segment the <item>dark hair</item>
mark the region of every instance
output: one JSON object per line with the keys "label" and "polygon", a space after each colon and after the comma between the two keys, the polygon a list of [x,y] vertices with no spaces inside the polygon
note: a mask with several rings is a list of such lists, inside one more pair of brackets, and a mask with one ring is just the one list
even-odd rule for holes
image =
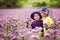
{"label": "dark hair", "polygon": [[46,7],[42,7],[40,11],[42,11],[46,12],[46,8],[48,12],[47,11],[47,15],[49,15],[49,9]]}
{"label": "dark hair", "polygon": [[36,11],[32,13],[31,16],[32,19],[35,20],[34,18],[34,14],[38,14],[40,17],[41,20],[42,18],[41,13],[37,11]]}

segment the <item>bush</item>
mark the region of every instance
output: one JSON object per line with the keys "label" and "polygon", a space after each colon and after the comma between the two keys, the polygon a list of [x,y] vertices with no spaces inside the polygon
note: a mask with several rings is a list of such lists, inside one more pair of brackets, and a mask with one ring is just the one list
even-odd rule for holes
{"label": "bush", "polygon": [[[4,1],[0,1],[0,8],[15,8],[22,7],[21,3],[18,2],[22,2],[19,0],[2,0]],[[17,4],[19,3],[20,5]]]}
{"label": "bush", "polygon": [[33,7],[38,7],[45,6],[48,5],[44,2],[40,3],[41,2],[35,2],[31,5],[33,5]]}
{"label": "bush", "polygon": [[50,0],[50,7],[56,7],[56,8],[60,7],[60,0]]}

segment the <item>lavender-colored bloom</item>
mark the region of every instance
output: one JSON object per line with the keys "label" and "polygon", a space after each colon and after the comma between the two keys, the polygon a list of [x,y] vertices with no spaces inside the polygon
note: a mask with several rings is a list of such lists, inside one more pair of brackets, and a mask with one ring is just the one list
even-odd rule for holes
{"label": "lavender-colored bloom", "polygon": [[54,29],[56,29],[56,24],[55,23],[50,26]]}
{"label": "lavender-colored bloom", "polygon": [[4,38],[1,38],[0,40],[4,40]]}
{"label": "lavender-colored bloom", "polygon": [[52,37],[59,36],[60,34],[60,30],[58,29],[54,29],[56,30],[47,30],[47,31],[50,35]]}
{"label": "lavender-colored bloom", "polygon": [[13,38],[13,40],[19,40],[17,38]]}
{"label": "lavender-colored bloom", "polygon": [[10,38],[14,37],[13,36],[13,32],[9,32],[7,36]]}
{"label": "lavender-colored bloom", "polygon": [[54,36],[54,30],[47,30],[47,31],[50,35],[51,37]]}
{"label": "lavender-colored bloom", "polygon": [[42,27],[36,27],[35,30],[41,31],[42,29]]}
{"label": "lavender-colored bloom", "polygon": [[4,36],[4,30],[2,29],[0,29],[0,36]]}
{"label": "lavender-colored bloom", "polygon": [[54,30],[56,34],[56,35],[60,35],[60,29],[56,29]]}
{"label": "lavender-colored bloom", "polygon": [[32,31],[37,33],[42,31],[42,27],[37,27],[33,29],[32,30]]}
{"label": "lavender-colored bloom", "polygon": [[30,40],[40,40],[39,36],[35,34],[34,34],[30,36],[29,39]]}
{"label": "lavender-colored bloom", "polygon": [[26,36],[27,35],[27,31],[24,29],[22,29],[18,31],[18,34],[22,37]]}
{"label": "lavender-colored bloom", "polygon": [[4,32],[0,32],[0,36],[4,36]]}
{"label": "lavender-colored bloom", "polygon": [[12,39],[14,40],[18,40],[18,39],[15,34]]}
{"label": "lavender-colored bloom", "polygon": [[1,25],[3,24],[0,24],[0,28],[5,28]]}

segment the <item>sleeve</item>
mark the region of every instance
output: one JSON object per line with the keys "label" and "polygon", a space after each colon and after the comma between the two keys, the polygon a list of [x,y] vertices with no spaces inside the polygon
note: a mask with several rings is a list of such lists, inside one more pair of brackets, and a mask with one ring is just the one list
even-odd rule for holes
{"label": "sleeve", "polygon": [[35,27],[34,23],[32,23],[31,26],[32,29],[36,28]]}
{"label": "sleeve", "polygon": [[48,21],[49,25],[53,24],[53,21],[50,17]]}
{"label": "sleeve", "polygon": [[50,18],[49,17],[48,23],[48,27],[51,27],[51,23],[52,25],[54,23],[52,19]]}

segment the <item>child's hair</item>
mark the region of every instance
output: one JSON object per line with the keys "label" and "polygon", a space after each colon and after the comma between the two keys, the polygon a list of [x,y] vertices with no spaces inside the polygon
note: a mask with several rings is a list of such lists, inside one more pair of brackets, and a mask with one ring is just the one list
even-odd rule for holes
{"label": "child's hair", "polygon": [[47,13],[46,13],[48,17],[49,13],[49,9],[47,7],[43,7],[39,10],[42,12],[42,11],[45,12],[46,12],[46,8],[47,9]]}
{"label": "child's hair", "polygon": [[41,13],[37,11],[36,11],[32,13],[30,17],[34,20],[36,20],[34,18],[34,14],[38,14],[40,17],[41,20],[42,18]]}

